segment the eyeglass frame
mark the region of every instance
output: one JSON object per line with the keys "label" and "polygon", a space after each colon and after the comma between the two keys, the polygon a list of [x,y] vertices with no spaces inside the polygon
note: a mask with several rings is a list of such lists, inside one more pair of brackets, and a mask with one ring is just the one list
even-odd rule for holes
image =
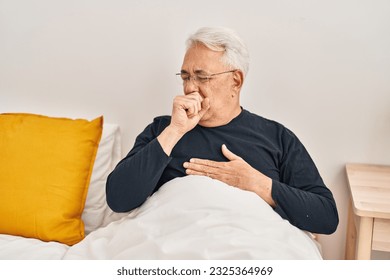
{"label": "eyeglass frame", "polygon": [[[174,75],[182,77],[181,78],[183,83],[184,84],[188,82],[192,79],[194,83],[198,83],[203,84],[207,83],[212,77],[223,74],[235,72],[239,70],[240,69],[232,69],[234,70],[229,70],[221,72],[210,74],[204,75],[206,76],[201,79],[199,79],[199,75],[203,76],[201,75],[203,74],[199,74],[190,75],[189,73],[183,72],[177,73]],[[187,73],[188,77],[189,78],[184,79],[183,80],[182,75],[186,75]],[[204,79],[206,80],[201,80]]]}

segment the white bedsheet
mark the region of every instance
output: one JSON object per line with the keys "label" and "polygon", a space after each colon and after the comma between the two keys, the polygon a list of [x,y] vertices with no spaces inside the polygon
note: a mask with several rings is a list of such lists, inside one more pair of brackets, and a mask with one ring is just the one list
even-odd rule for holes
{"label": "white bedsheet", "polygon": [[131,212],[123,218],[91,233],[81,242],[69,248],[63,258],[68,259],[321,259],[321,255],[315,242],[304,232],[291,225],[288,221],[284,220],[277,214],[260,198],[256,194],[231,187],[223,183],[206,177],[194,176],[187,176],[169,181],[139,208]]}
{"label": "white bedsheet", "polygon": [[22,237],[3,234],[0,234],[0,259],[7,260],[37,260],[62,259],[67,251],[69,247],[67,245],[56,242],[44,242],[40,240],[32,238],[26,238]]}

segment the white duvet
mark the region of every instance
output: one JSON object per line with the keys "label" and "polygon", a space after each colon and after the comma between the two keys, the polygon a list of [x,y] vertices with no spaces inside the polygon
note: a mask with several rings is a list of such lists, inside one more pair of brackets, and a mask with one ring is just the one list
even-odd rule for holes
{"label": "white duvet", "polygon": [[71,247],[55,242],[44,242],[36,239],[0,234],[0,259],[136,259],[140,260],[151,259],[219,259],[322,259],[316,242],[306,233],[293,226],[277,214],[260,198],[256,194],[238,189],[227,185],[219,181],[199,176],[187,176],[172,180],[163,186],[141,206],[119,220],[97,229],[88,234],[84,240]]}
{"label": "white duvet", "polygon": [[196,176],[187,176],[172,180],[164,185],[139,208],[131,212],[123,218],[91,233],[81,242],[69,248],[64,255],[63,259],[322,259],[316,243],[308,234],[298,229],[282,218],[256,194],[235,188],[218,181],[206,177]]}

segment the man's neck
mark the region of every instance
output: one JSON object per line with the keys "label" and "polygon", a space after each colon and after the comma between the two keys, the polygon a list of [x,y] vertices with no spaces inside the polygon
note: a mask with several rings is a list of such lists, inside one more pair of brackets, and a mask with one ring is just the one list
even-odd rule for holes
{"label": "man's neck", "polygon": [[206,127],[216,127],[225,125],[229,123],[238,116],[239,116],[242,111],[242,110],[241,106],[238,106],[234,108],[228,114],[224,114],[224,116],[210,116],[210,117],[200,121],[198,124],[201,126]]}

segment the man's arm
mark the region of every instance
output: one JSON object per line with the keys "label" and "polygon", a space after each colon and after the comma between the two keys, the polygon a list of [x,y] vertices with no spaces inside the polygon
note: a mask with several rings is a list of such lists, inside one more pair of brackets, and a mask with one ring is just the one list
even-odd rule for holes
{"label": "man's arm", "polygon": [[111,173],[108,177],[106,185],[106,194],[107,202],[111,209],[116,212],[127,212],[141,205],[155,190],[164,170],[169,163],[171,158],[166,155],[156,137],[155,130],[159,125],[160,119],[155,119],[154,123],[148,126],[137,138],[134,146],[127,156],[119,162],[115,169]]}
{"label": "man's arm", "polygon": [[315,233],[330,234],[336,230],[339,222],[338,213],[335,201],[331,192],[324,183],[311,157],[303,145],[295,135],[290,130],[286,129],[283,134],[284,155],[280,164],[280,181],[273,180],[272,189],[272,195],[276,203],[275,211],[279,213],[284,218],[288,219],[291,223],[299,228]]}
{"label": "man's arm", "polygon": [[120,162],[108,177],[106,185],[106,192],[107,202],[111,209],[116,212],[126,212],[138,207],[159,187],[158,184],[165,169],[171,160],[170,155],[172,150],[180,139],[189,131],[193,129],[209,108],[209,100],[201,97],[199,93],[195,92],[184,96],[178,96],[174,99],[171,120],[169,124],[164,124],[163,128],[155,119],[154,123],[150,125],[137,137],[135,145],[128,155]]}

